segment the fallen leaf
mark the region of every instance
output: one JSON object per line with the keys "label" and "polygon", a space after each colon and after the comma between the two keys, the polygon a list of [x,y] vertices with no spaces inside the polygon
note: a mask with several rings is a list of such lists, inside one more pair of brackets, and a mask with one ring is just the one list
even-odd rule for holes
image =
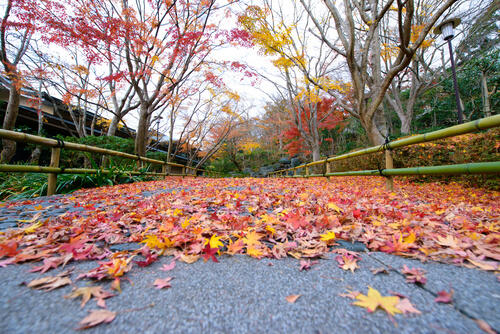
{"label": "fallen leaf", "polygon": [[410,269],[405,265],[403,265],[402,273],[406,276],[406,281],[409,283],[423,284],[422,285],[426,284],[427,280],[425,276],[425,271],[422,269],[418,268],[414,268]]}
{"label": "fallen leaf", "polygon": [[491,328],[489,324],[485,321],[481,319],[473,319],[480,328],[482,330],[486,333],[489,334],[497,334],[497,332]]}
{"label": "fallen leaf", "polygon": [[290,295],[286,297],[287,302],[291,303],[295,303],[298,298],[302,296],[300,294],[298,295]]}
{"label": "fallen leaf", "polygon": [[356,258],[352,255],[344,255],[340,256],[340,255],[336,257],[337,262],[339,263],[339,267],[346,271],[349,270],[354,273],[355,269],[358,269],[359,267],[357,264],[358,259]]}
{"label": "fallen leaf", "polygon": [[171,287],[170,281],[172,280],[172,277],[167,277],[163,279],[156,279],[154,282],[154,284],[158,289],[169,288]]}
{"label": "fallen leaf", "polygon": [[176,265],[176,262],[175,261],[171,261],[169,265],[165,264],[159,269],[162,271],[169,271],[174,269]]}
{"label": "fallen leaf", "polygon": [[345,298],[349,298],[354,300],[360,293],[359,291],[355,291],[347,290],[347,293],[341,293],[338,295]]}
{"label": "fallen leaf", "polygon": [[301,260],[300,263],[300,267],[299,271],[307,270],[311,269],[312,266],[319,263],[319,261],[315,260],[316,261],[306,260]]}
{"label": "fallen leaf", "polygon": [[189,264],[195,263],[201,257],[198,255],[193,255],[181,254],[180,259],[182,261]]}
{"label": "fallen leaf", "polygon": [[413,306],[409,299],[407,298],[401,298],[397,305],[396,303],[396,308],[398,309],[406,315],[409,314],[421,314],[421,312]]}
{"label": "fallen leaf", "polygon": [[61,287],[72,283],[71,279],[67,277],[62,277],[54,276],[56,277],[48,276],[47,277],[36,279],[27,284],[27,286],[31,288],[36,289],[47,291],[50,291]]}
{"label": "fallen leaf", "polygon": [[112,322],[115,318],[117,313],[105,309],[101,309],[99,310],[91,310],[89,315],[80,321],[80,327],[76,328],[78,330],[87,329],[98,325],[104,323],[108,323]]}
{"label": "fallen leaf", "polygon": [[452,301],[452,297],[454,293],[453,289],[450,289],[450,292],[444,291],[445,290],[437,292],[437,296],[438,295],[435,299],[435,302],[440,303],[451,303]]}
{"label": "fallen leaf", "polygon": [[373,275],[382,274],[389,274],[389,270],[388,272],[387,268],[383,267],[378,267],[380,268],[372,268],[371,271],[373,274]]}
{"label": "fallen leaf", "polygon": [[82,287],[74,289],[69,295],[64,296],[64,298],[74,299],[75,298],[82,297],[81,308],[83,308],[89,300],[93,297],[97,300],[97,305],[103,308],[107,307],[104,300],[115,295],[111,292],[105,291],[101,286],[91,286],[89,287]]}
{"label": "fallen leaf", "polygon": [[357,301],[352,304],[354,305],[366,308],[369,312],[373,312],[379,307],[381,308],[391,315],[393,315],[396,313],[403,313],[395,306],[400,302],[400,298],[396,296],[383,296],[375,289],[370,286],[367,295],[360,294],[356,296]]}

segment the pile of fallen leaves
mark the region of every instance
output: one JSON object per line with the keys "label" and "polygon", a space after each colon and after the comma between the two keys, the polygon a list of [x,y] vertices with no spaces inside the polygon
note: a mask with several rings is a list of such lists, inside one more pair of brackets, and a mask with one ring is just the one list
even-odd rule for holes
{"label": "pile of fallen leaves", "polygon": [[[216,261],[222,255],[246,254],[255,258],[280,258],[291,256],[301,260],[300,270],[306,270],[315,263],[312,259],[333,251],[341,269],[354,271],[357,267],[357,253],[341,250],[335,247],[340,240],[364,243],[368,249],[424,260],[433,260],[498,272],[500,257],[500,201],[498,192],[463,188],[457,184],[415,184],[400,180],[396,182],[396,192],[386,192],[383,177],[359,177],[300,179],[219,179],[170,177],[162,181],[128,184],[81,191],[61,198],[61,205],[68,207],[82,207],[81,211],[72,210],[56,217],[44,218],[40,200],[21,202],[39,208],[40,212],[17,229],[0,232],[0,267],[30,261],[44,261],[32,270],[43,273],[73,261],[98,260],[100,265],[78,277],[98,280],[111,279],[114,290],[120,290],[120,280],[136,266],[142,267],[150,265],[163,255],[174,255],[176,260],[192,263],[200,259]],[[356,295],[358,305],[374,310],[378,305],[393,315],[400,298],[381,301],[377,292],[370,290],[367,298]],[[88,290],[75,290],[68,298],[82,297],[83,306],[93,295],[102,306],[111,293],[95,288]],[[63,275],[30,284],[34,287],[50,289],[65,285],[68,278]],[[410,282],[425,284],[424,273],[407,268]],[[142,244],[137,250],[114,251],[112,246],[126,243]],[[156,288],[168,288],[171,280],[167,278],[155,281]],[[110,313],[93,315],[103,321],[112,321]],[[172,262],[163,270],[170,270],[176,264]],[[18,203],[4,203],[8,207]]]}

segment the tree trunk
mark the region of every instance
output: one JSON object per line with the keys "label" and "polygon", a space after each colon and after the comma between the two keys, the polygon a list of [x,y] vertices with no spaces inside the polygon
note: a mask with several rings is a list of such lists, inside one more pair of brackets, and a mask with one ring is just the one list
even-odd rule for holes
{"label": "tree trunk", "polygon": [[490,98],[487,83],[487,78],[486,74],[483,70],[481,73],[481,87],[483,106],[483,110],[485,117],[487,117],[491,116],[491,111]]}
{"label": "tree trunk", "polygon": [[[9,90],[9,98],[3,122],[3,129],[8,130],[13,130],[15,125],[18,114],[21,90],[21,87],[16,87],[16,83],[19,79],[16,71],[12,76],[16,78],[11,78],[12,85]],[[0,155],[0,163],[8,163],[12,159],[15,154],[16,150],[16,142],[8,139],[3,139],[2,142],[3,147],[2,151]]]}
{"label": "tree trunk", "polygon": [[365,130],[367,134],[369,140],[372,145],[382,145],[385,141],[385,137],[386,133],[382,134],[384,133],[380,132],[386,129],[384,117],[381,111],[377,109],[377,111],[372,119],[366,118],[368,117],[363,117],[360,119],[361,123]]}
{"label": "tree trunk", "polygon": [[118,115],[114,115],[112,119],[109,127],[107,132],[107,136],[115,136],[116,132],[118,128],[118,123],[119,125],[120,118]]}
{"label": "tree trunk", "polygon": [[146,152],[147,141],[149,120],[148,111],[148,106],[143,104],[142,104],[140,108],[140,114],[138,126],[136,135],[135,144],[135,153],[141,156],[145,156]]}

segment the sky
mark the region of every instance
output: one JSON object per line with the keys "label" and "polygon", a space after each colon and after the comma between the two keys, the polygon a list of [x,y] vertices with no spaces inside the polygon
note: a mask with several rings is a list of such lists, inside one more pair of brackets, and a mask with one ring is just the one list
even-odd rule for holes
{"label": "sky", "polygon": [[[227,72],[223,74],[224,81],[230,89],[237,92],[241,98],[241,107],[248,111],[249,116],[256,117],[263,113],[265,104],[270,100],[270,96],[277,95],[276,89],[273,84],[264,79],[258,79],[256,83],[252,84],[255,79],[250,80],[246,79],[241,80],[241,76],[235,74],[231,72]],[[258,48],[248,48],[229,46],[216,51],[212,54],[212,58],[219,60],[238,61],[277,81],[281,81],[279,72],[271,63],[272,57],[264,56],[258,52]],[[460,11],[465,12],[472,12],[480,6],[482,0],[473,0],[464,2]],[[229,30],[237,26],[236,21],[236,16],[234,15],[221,21],[220,28]],[[135,128],[137,124],[137,113],[133,112],[125,117],[126,122],[129,127]],[[242,10],[245,3],[260,4],[260,0],[242,1],[232,11],[237,12]],[[461,34],[454,41],[454,45],[460,41]],[[439,38],[440,47],[445,47],[444,42]],[[0,9],[4,10],[4,5],[0,5]],[[104,116],[111,117],[111,115],[102,115]],[[160,127],[164,129],[165,125]],[[291,0],[283,0],[286,2]],[[447,51],[446,56],[448,57]]]}

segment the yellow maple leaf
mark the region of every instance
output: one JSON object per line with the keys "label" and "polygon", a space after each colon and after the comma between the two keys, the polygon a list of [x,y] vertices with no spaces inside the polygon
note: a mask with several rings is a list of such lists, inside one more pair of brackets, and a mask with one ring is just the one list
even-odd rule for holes
{"label": "yellow maple leaf", "polygon": [[247,247],[247,254],[250,256],[254,257],[259,258],[263,255],[262,251],[256,248],[252,247]]}
{"label": "yellow maple leaf", "polygon": [[276,232],[276,231],[273,227],[267,226],[264,228],[271,233],[273,236]]}
{"label": "yellow maple leaf", "polygon": [[159,249],[163,249],[174,246],[173,245],[173,241],[172,243],[168,238],[164,237],[163,238],[164,241],[162,241],[155,235],[147,235],[146,238],[140,243],[144,243],[151,249],[157,248]]}
{"label": "yellow maple leaf", "polygon": [[334,210],[339,213],[343,212],[342,211],[338,206],[333,203],[328,203],[327,208],[330,210]]}
{"label": "yellow maple leaf", "polygon": [[217,237],[216,235],[212,235],[212,236],[209,241],[210,247],[211,248],[219,248],[224,246],[224,244],[220,241],[221,237]]}
{"label": "yellow maple leaf", "polygon": [[259,241],[262,237],[263,236],[259,234],[254,231],[247,233],[247,235],[242,239],[244,243],[248,246],[259,245],[260,243]]}
{"label": "yellow maple leaf", "polygon": [[327,233],[319,235],[321,236],[321,240],[327,242],[335,239],[336,236],[334,232],[332,231],[328,231]]}
{"label": "yellow maple leaf", "polygon": [[415,242],[416,238],[416,236],[414,232],[412,231],[408,236],[404,238],[403,242],[407,244],[411,244]]}
{"label": "yellow maple leaf", "polygon": [[373,312],[379,307],[386,311],[388,313],[392,315],[398,313],[402,313],[396,306],[399,302],[399,297],[395,296],[382,296],[379,291],[370,287],[369,288],[367,295],[360,294],[356,296],[357,301],[352,304],[354,305],[366,308],[369,312]]}

